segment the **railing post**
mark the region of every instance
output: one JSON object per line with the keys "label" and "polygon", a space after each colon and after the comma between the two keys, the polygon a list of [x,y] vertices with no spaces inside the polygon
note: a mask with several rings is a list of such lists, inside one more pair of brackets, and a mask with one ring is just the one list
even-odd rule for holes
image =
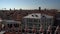
{"label": "railing post", "polygon": [[32,32],[34,34],[36,34],[36,30],[35,25],[33,25]]}
{"label": "railing post", "polygon": [[39,34],[44,34],[44,29],[42,24],[40,27]]}
{"label": "railing post", "polygon": [[60,34],[60,29],[59,25],[58,25],[55,31],[55,34]]}
{"label": "railing post", "polygon": [[21,24],[19,24],[18,33],[18,34],[22,34],[22,29]]}
{"label": "railing post", "polygon": [[14,25],[12,25],[11,30],[12,32],[16,30],[15,29]]}
{"label": "railing post", "polygon": [[48,27],[47,34],[52,34],[52,28],[50,24]]}
{"label": "railing post", "polygon": [[28,28],[26,24],[25,27],[24,31],[25,29],[25,34],[29,33],[28,32]]}
{"label": "railing post", "polygon": [[0,32],[2,28],[2,24],[0,22]]}

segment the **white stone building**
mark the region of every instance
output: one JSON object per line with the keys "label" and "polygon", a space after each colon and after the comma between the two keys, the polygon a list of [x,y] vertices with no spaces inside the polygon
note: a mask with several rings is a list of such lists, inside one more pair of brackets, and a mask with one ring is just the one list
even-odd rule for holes
{"label": "white stone building", "polygon": [[36,13],[32,13],[34,14],[30,14],[24,17],[23,16],[22,23],[23,28],[26,24],[30,30],[31,28],[32,30],[33,25],[35,25],[36,29],[39,30],[41,23],[46,31],[48,25],[53,25],[53,16],[51,16],[44,14]]}

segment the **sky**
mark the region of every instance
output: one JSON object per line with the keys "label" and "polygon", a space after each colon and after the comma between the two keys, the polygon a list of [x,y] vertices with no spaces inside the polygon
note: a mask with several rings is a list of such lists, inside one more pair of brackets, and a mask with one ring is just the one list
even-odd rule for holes
{"label": "sky", "polygon": [[41,7],[43,10],[44,8],[51,9],[60,9],[60,0],[0,0],[0,9],[4,8],[8,9],[12,8],[11,9],[15,8],[18,9],[38,9],[38,7]]}

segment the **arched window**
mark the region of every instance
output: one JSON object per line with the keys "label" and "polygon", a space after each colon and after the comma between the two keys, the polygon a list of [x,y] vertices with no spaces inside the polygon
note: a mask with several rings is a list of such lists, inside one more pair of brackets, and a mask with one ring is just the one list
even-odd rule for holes
{"label": "arched window", "polygon": [[15,27],[19,27],[19,24],[14,24]]}
{"label": "arched window", "polygon": [[8,24],[8,27],[11,28],[12,26],[12,24]]}

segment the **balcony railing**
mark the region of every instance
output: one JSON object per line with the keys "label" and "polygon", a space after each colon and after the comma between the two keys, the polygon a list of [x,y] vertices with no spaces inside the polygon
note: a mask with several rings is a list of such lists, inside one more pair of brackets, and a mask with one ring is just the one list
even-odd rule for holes
{"label": "balcony railing", "polygon": [[[4,30],[4,28],[0,28],[0,31],[6,31],[4,33],[8,34],[6,33],[18,34],[24,34],[22,33],[26,34],[30,33],[31,34],[60,34],[60,27],[59,26],[55,27],[57,26],[51,26],[49,25],[47,30],[43,30],[45,29],[41,26],[40,25],[40,30],[36,30],[34,27],[34,25],[32,29],[29,29],[26,25],[24,29],[19,26],[20,27],[16,28],[13,26],[12,28],[8,28],[7,25]],[[54,28],[55,28],[55,29],[54,30]]]}

